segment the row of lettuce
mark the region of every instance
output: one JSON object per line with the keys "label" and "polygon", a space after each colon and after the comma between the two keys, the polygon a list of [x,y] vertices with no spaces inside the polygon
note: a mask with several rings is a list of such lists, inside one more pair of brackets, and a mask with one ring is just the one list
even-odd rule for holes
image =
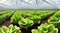
{"label": "row of lettuce", "polygon": [[[40,24],[42,25],[37,28],[39,29],[32,29],[31,32],[34,33],[58,33],[58,29],[57,28],[56,29],[54,25],[50,24]],[[0,33],[21,33],[21,32],[20,28],[11,24],[12,25],[7,26],[9,27],[5,26],[0,27]]]}
{"label": "row of lettuce", "polygon": [[11,24],[12,25],[7,26],[9,27],[5,26],[0,27],[0,33],[21,33],[21,32],[20,28]]}
{"label": "row of lettuce", "polygon": [[11,23],[15,24],[19,24],[21,28],[22,27],[23,28],[27,28],[33,25],[35,24],[33,23],[40,24],[41,23],[41,19],[42,20],[54,12],[55,11],[50,12],[52,11],[16,11],[15,13],[11,18]]}
{"label": "row of lettuce", "polygon": [[60,10],[59,10],[55,12],[55,14],[48,19],[48,23],[42,24],[40,26],[39,25],[37,29],[32,29],[31,32],[34,33],[58,33],[58,32],[60,28]]}
{"label": "row of lettuce", "polygon": [[60,29],[60,11],[57,12],[51,17],[50,18],[48,21],[51,25],[52,24],[59,29]]}
{"label": "row of lettuce", "polygon": [[[21,28],[21,27],[27,29],[29,27],[33,25],[34,25],[35,22],[36,24],[40,24],[42,19],[42,20],[48,16],[58,10],[48,10],[48,11],[47,10],[44,11],[44,10],[43,11],[42,10],[40,11],[39,9],[37,12],[36,10],[34,11],[34,10],[30,10],[29,12],[28,10],[25,11],[25,10],[20,11],[20,10],[16,10],[16,12],[14,13],[14,15],[12,15],[12,14],[14,11],[7,11],[7,13],[6,12],[0,16],[0,24],[5,22],[4,21],[12,15],[12,17],[11,17],[11,23],[13,23],[13,24],[19,24]],[[41,24],[40,26],[38,26],[38,29],[33,29],[31,30],[32,33],[58,33],[58,29],[57,29],[59,27],[59,21],[58,20],[59,20],[59,16],[58,16],[60,11],[57,12],[48,20],[49,24],[46,23],[46,24]],[[21,31],[20,28],[11,24],[10,26],[7,27],[7,26],[2,26],[2,27],[0,27],[0,33],[21,33]],[[57,19],[54,19],[54,18],[57,18]],[[58,26],[57,28],[55,27]],[[2,17],[3,16],[3,17]],[[58,19],[58,20],[57,20]],[[55,26],[54,26],[55,25]]]}
{"label": "row of lettuce", "polygon": [[10,17],[13,13],[15,11],[4,11],[0,12],[1,13],[3,14],[1,15],[0,16],[0,24],[4,23],[4,21]]}

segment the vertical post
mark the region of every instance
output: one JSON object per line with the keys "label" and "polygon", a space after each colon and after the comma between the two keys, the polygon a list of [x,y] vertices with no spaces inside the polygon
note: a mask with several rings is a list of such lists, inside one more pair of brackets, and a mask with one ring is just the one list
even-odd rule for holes
{"label": "vertical post", "polygon": [[17,2],[17,0],[16,1],[16,9],[18,9]]}

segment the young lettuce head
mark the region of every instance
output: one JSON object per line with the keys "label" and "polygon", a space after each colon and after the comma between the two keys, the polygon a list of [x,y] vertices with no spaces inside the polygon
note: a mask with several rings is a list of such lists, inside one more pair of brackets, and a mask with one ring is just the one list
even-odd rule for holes
{"label": "young lettuce head", "polygon": [[7,27],[5,26],[0,27],[0,33],[21,33],[20,28],[16,26],[11,25]]}
{"label": "young lettuce head", "polygon": [[58,33],[58,29],[57,28],[56,29],[54,25],[50,24],[51,25],[46,24],[42,24],[42,25],[37,28],[39,29],[34,29],[33,28],[32,33]]}
{"label": "young lettuce head", "polygon": [[33,21],[27,18],[23,18],[17,23],[21,26],[19,27],[26,28],[27,28],[33,25],[34,24]]}

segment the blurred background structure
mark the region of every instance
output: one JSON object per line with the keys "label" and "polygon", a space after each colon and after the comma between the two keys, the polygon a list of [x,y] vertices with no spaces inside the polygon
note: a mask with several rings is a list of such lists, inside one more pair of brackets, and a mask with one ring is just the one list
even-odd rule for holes
{"label": "blurred background structure", "polygon": [[11,9],[60,9],[60,0],[0,0],[0,10]]}

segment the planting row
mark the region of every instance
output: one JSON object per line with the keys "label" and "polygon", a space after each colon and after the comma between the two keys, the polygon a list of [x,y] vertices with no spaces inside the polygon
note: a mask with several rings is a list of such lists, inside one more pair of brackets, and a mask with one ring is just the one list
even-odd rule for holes
{"label": "planting row", "polygon": [[0,33],[21,33],[20,28],[16,26],[13,26],[11,23],[11,25],[7,27],[8,26],[4,26],[0,27]]}
{"label": "planting row", "polygon": [[[57,28],[56,29],[54,25],[50,24],[40,24],[42,25],[37,28],[39,29],[32,29],[31,32],[34,33],[58,33],[58,29]],[[0,33],[21,33],[21,32],[20,28],[11,24],[11,25],[7,27],[8,26],[4,26],[0,27]]]}
{"label": "planting row", "polygon": [[4,14],[0,15],[0,24],[4,23],[4,21],[10,17],[13,13],[14,11],[9,12],[11,11],[8,12]]}
{"label": "planting row", "polygon": [[50,18],[48,21],[49,23],[55,25],[55,28],[56,26],[59,30],[60,28],[60,11],[57,12],[51,17]]}
{"label": "planting row", "polygon": [[11,11],[0,11],[0,15],[10,12]]}
{"label": "planting row", "polygon": [[50,24],[40,24],[42,25],[37,28],[39,29],[34,29],[30,30],[33,32],[31,33],[58,33],[58,29],[57,28],[56,29],[54,25]]}
{"label": "planting row", "polygon": [[33,25],[34,23],[39,24],[41,23],[41,19],[42,20],[48,16],[52,13],[54,12],[52,11],[53,12],[49,11],[16,11],[15,13],[11,18],[11,23],[15,24],[19,24],[21,26],[19,27],[26,28],[27,28]]}
{"label": "planting row", "polygon": [[[40,26],[38,26],[38,29],[33,29],[31,30],[31,33],[58,33],[58,28],[56,28],[58,26],[59,27],[59,21],[57,22],[57,19],[59,20],[59,16],[56,15],[59,15],[60,11],[56,12],[57,10],[39,10],[38,11],[36,10],[34,11],[34,10],[30,10],[28,11],[28,10],[16,10],[16,11],[9,11],[9,12],[8,11],[1,15],[0,15],[0,24],[4,23],[5,20],[8,19],[11,16],[11,22],[12,24],[10,24],[10,26],[7,27],[7,26],[2,26],[2,27],[0,27],[0,33],[21,33],[21,31],[20,28],[24,28],[25,29],[29,28],[29,27],[33,26],[34,24],[40,24],[42,19],[42,20],[48,17],[51,14],[53,13],[56,12],[52,17],[50,17],[50,19],[48,21],[49,24],[46,23],[46,24],[42,24]],[[18,24],[19,26],[18,28],[17,26],[13,25],[13,24]],[[57,17],[57,19],[54,19],[55,17]],[[14,13],[15,12],[15,13]],[[14,13],[14,14],[13,13]],[[13,14],[13,15],[12,14]],[[11,16],[12,15],[12,16]],[[56,22],[56,23],[55,23]]]}

